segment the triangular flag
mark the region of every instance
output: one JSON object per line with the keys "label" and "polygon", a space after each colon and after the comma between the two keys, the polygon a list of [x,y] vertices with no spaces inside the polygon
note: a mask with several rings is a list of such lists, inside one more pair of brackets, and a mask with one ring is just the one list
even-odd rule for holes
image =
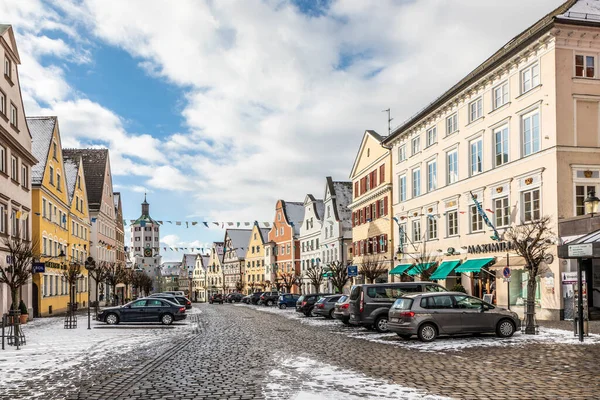
{"label": "triangular flag", "polygon": [[229,226],[233,226],[233,222],[227,222],[228,227]]}
{"label": "triangular flag", "polygon": [[176,225],[180,226],[181,225],[182,225],[181,221],[176,221]]}
{"label": "triangular flag", "polygon": [[172,221],[165,221],[167,222],[171,224],[172,224]]}
{"label": "triangular flag", "polygon": [[250,222],[246,222],[244,223],[246,226],[250,226]]}
{"label": "triangular flag", "polygon": [[198,224],[198,222],[194,221],[192,221],[192,226],[194,226]]}
{"label": "triangular flag", "polygon": [[218,228],[219,224],[218,222],[217,222],[213,222],[213,224],[215,224]]}
{"label": "triangular flag", "polygon": [[158,222],[158,223],[162,225],[163,223],[163,221],[161,220],[156,222]]}
{"label": "triangular flag", "polygon": [[203,224],[204,224],[206,228],[210,228],[209,227],[207,222],[203,222]]}
{"label": "triangular flag", "polygon": [[240,225],[240,222],[237,222],[237,227],[241,226]]}

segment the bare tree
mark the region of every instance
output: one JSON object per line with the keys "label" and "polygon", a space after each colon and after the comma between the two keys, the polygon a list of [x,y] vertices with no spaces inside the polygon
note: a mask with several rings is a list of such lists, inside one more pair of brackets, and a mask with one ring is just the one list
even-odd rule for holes
{"label": "bare tree", "polygon": [[106,279],[107,284],[112,287],[113,291],[113,305],[117,305],[116,303],[116,299],[114,295],[114,291],[116,290],[116,285],[122,282],[123,267],[117,263],[109,263],[106,268],[107,272]]}
{"label": "bare tree", "polygon": [[384,262],[379,256],[364,256],[360,265],[359,272],[364,276],[368,283],[374,283],[377,278],[382,275],[387,274],[388,270]]}
{"label": "bare tree", "polygon": [[242,279],[242,276],[241,273],[238,279],[235,284],[235,287],[238,292],[240,292],[242,291],[244,287],[244,283]]}
{"label": "bare tree", "polygon": [[9,238],[4,241],[6,247],[8,251],[5,268],[0,268],[0,284],[7,284],[11,293],[12,309],[18,310],[20,297],[19,293],[22,286],[26,284],[31,276],[32,268],[32,264],[35,257],[34,250],[34,243],[21,240],[17,238]]}
{"label": "bare tree", "polygon": [[309,265],[306,270],[305,274],[306,276],[317,292],[319,292],[324,279],[324,275],[323,277],[324,272],[323,267],[319,264],[315,264],[313,265]]}
{"label": "bare tree", "polygon": [[103,262],[98,262],[93,270],[89,270],[88,273],[95,283],[95,304],[98,308],[98,304],[99,296],[98,298],[99,285],[106,280],[108,271],[107,270],[108,263],[105,261],[101,261]]}
{"label": "bare tree", "polygon": [[[125,287],[124,298],[128,295],[129,291],[129,287],[133,284],[134,276],[134,272],[132,268],[125,268],[122,274],[121,280]],[[126,299],[121,299],[122,304],[124,304],[125,300]]]}
{"label": "bare tree", "polygon": [[255,293],[254,292],[254,288],[256,287],[257,283],[257,282],[252,281],[248,283],[249,289],[250,289],[250,293],[247,294]]}
{"label": "bare tree", "polygon": [[343,293],[343,289],[346,284],[350,279],[348,275],[347,266],[339,261],[334,261],[330,263],[330,271],[331,281],[333,286],[336,290],[337,293]]}
{"label": "bare tree", "polygon": [[527,334],[535,334],[535,301],[537,285],[536,279],[544,272],[545,268],[541,268],[543,263],[545,266],[545,260],[554,244],[556,235],[551,228],[551,218],[548,216],[544,216],[538,220],[525,224],[514,226],[508,229],[505,234],[505,239],[510,242],[519,256],[523,257],[526,262],[525,269],[528,273],[527,290],[525,332]]}
{"label": "bare tree", "polygon": [[292,288],[296,283],[297,285],[298,277],[294,272],[284,272],[280,274],[280,278],[282,286],[286,288],[286,293],[290,293]]}
{"label": "bare tree", "polygon": [[413,244],[414,253],[404,253],[416,264],[411,269],[414,275],[419,275],[421,280],[428,281],[435,270],[440,258],[438,254],[428,251],[427,246],[427,242],[423,236],[422,241],[420,246]]}
{"label": "bare tree", "polygon": [[75,290],[78,280],[81,275],[81,265],[77,263],[71,263],[67,265],[66,270],[62,273],[65,283],[66,281],[69,292],[70,311],[74,311],[75,303]]}

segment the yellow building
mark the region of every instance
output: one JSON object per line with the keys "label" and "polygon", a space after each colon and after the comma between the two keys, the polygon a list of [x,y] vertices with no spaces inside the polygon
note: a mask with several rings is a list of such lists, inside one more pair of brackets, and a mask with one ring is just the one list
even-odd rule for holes
{"label": "yellow building", "polygon": [[[79,204],[73,214],[68,190],[67,175],[72,172],[72,165],[66,171],[62,155],[60,134],[56,117],[34,117],[26,119],[32,136],[33,153],[39,161],[32,169],[32,236],[35,254],[40,254],[40,261],[44,263],[44,271],[33,273],[32,302],[35,316],[43,316],[66,311],[70,292],[65,276],[67,272],[67,265],[78,262],[87,252],[87,248],[82,255],[80,250],[87,242],[83,239],[76,241],[81,246],[75,249],[69,245],[73,239],[69,229],[71,223],[77,220],[82,223],[86,238],[89,234],[89,221],[87,221],[87,202],[83,195],[83,206],[81,202],[81,190],[77,188]],[[81,278],[78,283],[80,289],[85,289],[87,273],[82,265],[81,270]],[[87,289],[85,294],[77,294],[76,299],[87,303]],[[78,211],[79,206],[86,210],[83,214]],[[81,176],[81,168],[78,168],[77,176]],[[84,181],[80,185],[84,189]]]}
{"label": "yellow building", "polygon": [[245,259],[246,264],[243,276],[244,278],[244,293],[250,294],[264,288],[265,274],[265,242],[268,241],[268,235],[269,229],[260,229],[255,221],[247,248]]}

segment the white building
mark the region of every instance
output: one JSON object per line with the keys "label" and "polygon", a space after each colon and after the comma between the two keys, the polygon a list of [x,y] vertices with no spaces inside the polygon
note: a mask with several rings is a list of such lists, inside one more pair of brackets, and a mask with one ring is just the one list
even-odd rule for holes
{"label": "white building", "polygon": [[310,293],[317,292],[321,289],[312,287],[309,279],[306,274],[307,269],[312,266],[321,264],[321,255],[319,241],[320,240],[324,207],[323,200],[315,199],[311,194],[307,194],[304,203],[304,215],[299,237],[300,245],[300,271],[302,278],[302,293]]}
{"label": "white building", "polygon": [[149,204],[144,196],[144,201],[141,205],[141,215],[135,222],[131,224],[131,234],[130,257],[136,270],[142,270],[148,274],[153,280],[154,290],[158,290],[159,283],[161,259],[159,246],[160,238],[160,224],[149,216]]}

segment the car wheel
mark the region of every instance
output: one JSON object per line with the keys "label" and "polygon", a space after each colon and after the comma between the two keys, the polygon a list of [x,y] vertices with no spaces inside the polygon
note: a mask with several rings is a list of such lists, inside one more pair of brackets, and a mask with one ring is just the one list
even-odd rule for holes
{"label": "car wheel", "polygon": [[309,314],[310,317],[316,317],[318,316],[315,311],[314,307],[310,309]]}
{"label": "car wheel", "polygon": [[334,317],[334,309],[330,310],[330,311],[328,315],[328,319],[333,319]]}
{"label": "car wheel", "polygon": [[381,316],[376,319],[374,326],[378,333],[384,333],[388,332],[388,320],[387,316]]}
{"label": "car wheel", "polygon": [[398,336],[403,339],[408,340],[410,339],[412,335],[408,334],[405,334],[397,333]]}
{"label": "car wheel", "polygon": [[287,305],[286,304],[282,304],[278,307],[281,309],[286,309],[287,307]]}
{"label": "car wheel", "polygon": [[504,319],[498,322],[496,329],[496,333],[498,337],[507,338],[512,336],[516,330],[515,325],[513,322],[507,319]]}
{"label": "car wheel", "polygon": [[432,324],[428,323],[424,323],[426,324],[421,325],[418,330],[418,339],[424,342],[430,342],[434,340],[437,336],[437,331],[436,327]]}
{"label": "car wheel", "polygon": [[269,299],[266,303],[266,307],[267,306],[269,307],[273,305],[273,302],[270,300]]}
{"label": "car wheel", "polygon": [[164,325],[168,325],[172,324],[173,320],[173,316],[170,314],[164,314],[161,318],[161,323]]}
{"label": "car wheel", "polygon": [[118,318],[117,314],[111,313],[107,315],[105,319],[106,323],[110,325],[115,325],[119,323],[119,316]]}

